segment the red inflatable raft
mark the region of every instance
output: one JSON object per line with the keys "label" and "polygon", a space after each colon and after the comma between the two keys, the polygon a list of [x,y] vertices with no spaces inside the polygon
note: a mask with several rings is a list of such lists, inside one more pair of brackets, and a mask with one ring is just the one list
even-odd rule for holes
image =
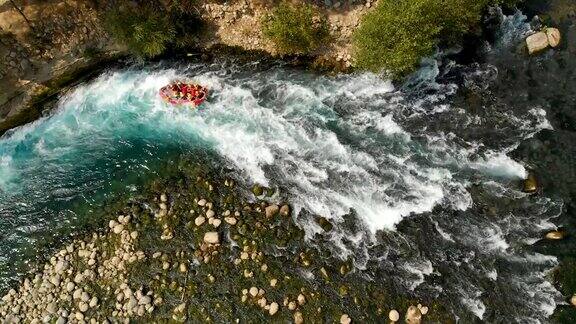
{"label": "red inflatable raft", "polygon": [[191,83],[186,83],[176,82],[165,86],[160,89],[159,93],[162,98],[166,101],[174,105],[191,105],[194,107],[198,106],[204,102],[208,94],[208,89],[200,85]]}

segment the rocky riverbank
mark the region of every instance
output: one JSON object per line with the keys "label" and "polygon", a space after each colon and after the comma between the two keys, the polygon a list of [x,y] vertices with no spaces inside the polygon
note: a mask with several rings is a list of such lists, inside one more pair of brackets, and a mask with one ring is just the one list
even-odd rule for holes
{"label": "rocky riverbank", "polygon": [[[140,195],[127,199],[108,211],[110,219],[106,219],[102,230],[85,234],[60,247],[36,272],[5,294],[0,303],[0,315],[11,323],[49,321],[60,323],[106,323],[133,319],[152,320],[236,322],[240,319],[244,321],[323,322],[381,322],[389,318],[395,321],[406,318],[409,323],[420,323],[422,318],[444,322],[452,321],[441,306],[431,301],[427,304],[396,293],[353,266],[350,261],[340,259],[323,246],[321,236],[309,243],[304,240],[302,230],[294,224],[290,205],[270,202],[267,196],[275,194],[274,190],[255,186],[251,193],[230,178],[219,180],[191,165],[180,164],[180,171],[165,179],[157,179]],[[325,230],[330,231],[330,225],[323,219]]]}
{"label": "rocky riverbank", "polygon": [[[61,0],[57,1],[30,1],[21,8],[28,21],[9,3],[0,4],[0,56],[4,59],[0,66],[0,114],[0,132],[33,120],[42,114],[29,104],[45,94],[45,90],[55,84],[64,76],[73,74],[77,75],[88,66],[103,66],[100,59],[128,55],[127,48],[110,37],[103,26],[102,13],[109,9],[111,4],[105,1]],[[259,56],[279,57],[273,43],[263,37],[260,22],[274,4],[266,2],[244,0],[231,2],[207,1],[193,7],[205,27],[193,37],[193,48],[187,50],[197,53],[220,53],[224,47],[229,52],[259,53]],[[372,0],[365,2],[319,2],[317,7],[320,13],[328,18],[331,42],[304,58],[286,57],[288,61],[296,60],[314,68],[329,70],[345,71],[352,66],[351,39],[353,29],[357,26],[362,15],[372,7]]]}

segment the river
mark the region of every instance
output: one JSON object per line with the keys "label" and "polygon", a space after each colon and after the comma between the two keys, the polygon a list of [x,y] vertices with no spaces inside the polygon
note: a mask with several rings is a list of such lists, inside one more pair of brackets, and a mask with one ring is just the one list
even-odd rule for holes
{"label": "river", "polygon": [[[356,266],[378,280],[385,280],[406,294],[441,300],[462,322],[491,321],[505,318],[524,323],[546,321],[562,298],[545,276],[558,263],[555,257],[530,250],[545,230],[556,228],[552,222],[562,211],[562,199],[521,193],[521,180],[527,176],[528,166],[510,157],[521,142],[550,127],[544,107],[534,104],[510,105],[511,97],[491,96],[489,91],[498,77],[498,67],[488,63],[463,66],[443,59],[439,53],[400,87],[367,72],[331,77],[269,62],[239,63],[229,60],[206,63],[167,62],[108,71],[90,82],[78,86],[62,96],[51,115],[9,132],[0,138],[0,286],[2,290],[27,271],[39,253],[100,219],[102,206],[116,195],[135,191],[141,183],[162,174],[162,165],[183,155],[214,155],[213,163],[238,171],[238,181],[247,184],[257,183],[278,189],[293,204],[298,220],[313,245],[314,234],[323,231],[311,215],[325,216],[336,226],[329,239],[333,253],[354,260]],[[210,99],[197,110],[169,107],[157,96],[159,88],[174,79],[192,79],[210,88]],[[529,29],[522,15],[506,17],[499,41],[490,52],[509,51]],[[480,108],[461,93],[477,91],[486,95]]]}

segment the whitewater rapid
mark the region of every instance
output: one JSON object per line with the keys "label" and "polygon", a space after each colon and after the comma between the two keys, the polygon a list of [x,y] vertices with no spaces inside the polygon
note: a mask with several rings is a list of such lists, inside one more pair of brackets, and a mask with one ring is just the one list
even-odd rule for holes
{"label": "whitewater rapid", "polygon": [[[81,159],[113,151],[125,141],[135,140],[155,142],[172,141],[185,148],[202,147],[215,150],[254,183],[281,185],[288,189],[297,209],[303,208],[315,214],[337,220],[354,209],[370,230],[391,229],[406,215],[431,211],[436,205],[448,205],[456,209],[467,209],[472,202],[466,188],[472,176],[503,181],[519,180],[527,176],[524,167],[511,159],[502,151],[486,151],[479,155],[480,143],[462,141],[452,133],[429,133],[422,137],[426,129],[409,129],[413,120],[429,113],[416,106],[414,111],[390,83],[370,74],[332,78],[305,76],[272,70],[241,78],[234,77],[234,73],[224,74],[221,69],[191,76],[184,70],[127,71],[108,73],[86,86],[82,86],[65,96],[54,115],[18,130],[2,142],[1,187],[7,193],[19,192],[28,180],[25,175],[35,162],[47,168],[46,161],[65,159],[70,156]],[[158,96],[157,89],[174,79],[191,78],[211,88],[210,100],[197,111],[168,106]],[[539,111],[526,114],[520,123],[543,125],[544,116]],[[26,161],[18,160],[21,146],[28,146]],[[522,136],[537,132],[538,128],[527,127]],[[72,171],[75,165],[63,165],[63,172]]]}

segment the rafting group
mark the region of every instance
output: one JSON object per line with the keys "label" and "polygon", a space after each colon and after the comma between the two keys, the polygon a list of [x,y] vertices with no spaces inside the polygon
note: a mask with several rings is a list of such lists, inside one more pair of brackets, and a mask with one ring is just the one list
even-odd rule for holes
{"label": "rafting group", "polygon": [[178,81],[169,84],[165,86],[160,89],[160,96],[165,100],[170,103],[174,105],[192,105],[195,107],[199,105],[206,99],[208,92],[207,88],[197,84],[191,83],[185,83]]}

